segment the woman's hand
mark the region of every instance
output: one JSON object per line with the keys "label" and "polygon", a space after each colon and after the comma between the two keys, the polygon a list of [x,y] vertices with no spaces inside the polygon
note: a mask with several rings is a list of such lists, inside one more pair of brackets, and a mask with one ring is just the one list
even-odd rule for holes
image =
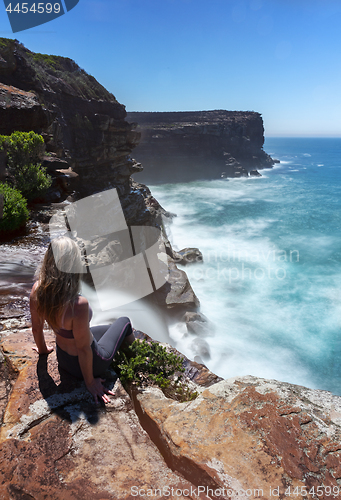
{"label": "woman's hand", "polygon": [[49,354],[54,350],[54,347],[52,346],[47,346],[41,350],[39,350],[37,346],[33,346],[32,349],[32,350],[36,351],[39,355],[46,354],[48,355]]}
{"label": "woman's hand", "polygon": [[88,390],[93,396],[96,404],[98,404],[98,396],[102,399],[104,403],[107,403],[111,401],[107,395],[108,394],[113,395],[115,394],[111,391],[106,389],[102,384],[106,380],[99,378],[94,378],[92,382],[88,384],[86,384],[86,386]]}

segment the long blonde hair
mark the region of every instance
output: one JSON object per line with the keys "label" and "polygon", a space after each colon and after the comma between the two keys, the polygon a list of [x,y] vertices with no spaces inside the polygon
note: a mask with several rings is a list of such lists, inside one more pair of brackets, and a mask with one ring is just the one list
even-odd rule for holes
{"label": "long blonde hair", "polygon": [[63,311],[68,304],[72,306],[80,290],[80,274],[82,270],[81,256],[80,251],[76,243],[68,237],[63,236],[53,239],[50,243],[37,276],[38,282],[34,295],[37,302],[37,311],[40,316],[46,320],[52,329],[57,330],[61,325],[59,324]]}

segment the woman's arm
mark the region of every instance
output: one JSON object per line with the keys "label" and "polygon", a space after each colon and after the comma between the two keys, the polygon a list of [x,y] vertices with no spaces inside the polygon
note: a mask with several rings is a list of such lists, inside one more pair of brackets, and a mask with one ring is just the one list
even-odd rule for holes
{"label": "woman's arm", "polygon": [[83,377],[87,388],[94,397],[96,405],[98,401],[99,396],[105,403],[111,401],[106,394],[113,394],[112,392],[105,389],[102,384],[105,380],[98,378],[94,378],[93,373],[93,353],[91,347],[92,337],[89,326],[89,306],[87,300],[83,297],[79,297],[78,303],[74,306],[73,327],[73,333],[78,354],[78,358]]}
{"label": "woman's arm", "polygon": [[53,350],[53,346],[47,346],[45,341],[43,329],[44,325],[44,320],[39,315],[37,311],[37,303],[35,297],[35,290],[37,286],[37,283],[35,283],[31,291],[30,296],[30,307],[32,327],[32,332],[36,345],[33,349],[40,354],[50,354]]}

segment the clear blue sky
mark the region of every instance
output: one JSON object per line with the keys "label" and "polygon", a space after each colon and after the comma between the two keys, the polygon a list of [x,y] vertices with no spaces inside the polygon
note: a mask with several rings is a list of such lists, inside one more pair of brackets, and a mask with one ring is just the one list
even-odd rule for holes
{"label": "clear blue sky", "polygon": [[128,111],[168,111],[220,109],[235,110],[255,110],[263,115],[266,136],[341,136],[341,0],[87,0],[80,0],[79,4],[67,14],[39,27],[13,34],[2,1],[0,5],[0,36],[16,38],[32,51],[70,57],[115,95]]}

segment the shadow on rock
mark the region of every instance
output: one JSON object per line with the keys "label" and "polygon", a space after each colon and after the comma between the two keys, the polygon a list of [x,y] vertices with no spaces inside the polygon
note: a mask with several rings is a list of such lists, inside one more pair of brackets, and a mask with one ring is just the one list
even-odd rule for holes
{"label": "shadow on rock", "polygon": [[[106,405],[102,402],[98,405],[95,404],[91,395],[87,390],[83,381],[78,379],[59,367],[52,366],[52,371],[58,371],[59,375],[59,383],[56,382],[57,377],[53,378],[48,370],[48,355],[40,355],[36,367],[39,389],[49,408],[52,414],[56,414],[63,419],[69,422],[74,422],[81,418],[85,418],[89,423],[93,425],[97,423],[99,419],[99,413]],[[110,390],[112,390],[118,377],[114,372],[108,370],[104,377],[106,381],[105,386]]]}

